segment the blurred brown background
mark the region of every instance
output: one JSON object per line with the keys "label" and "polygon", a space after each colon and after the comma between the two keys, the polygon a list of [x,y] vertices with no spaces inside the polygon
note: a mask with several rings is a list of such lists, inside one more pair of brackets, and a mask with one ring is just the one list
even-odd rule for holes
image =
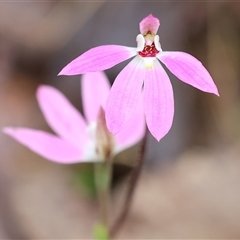
{"label": "blurred brown background", "polygon": [[[201,1],[197,2],[179,1],[76,1],[70,2],[50,1],[0,2],[0,126],[20,126],[50,130],[45,121],[36,102],[35,95],[36,88],[41,84],[50,84],[59,89],[81,110],[81,104],[79,76],[67,77],[57,77],[58,72],[70,61],[88,49],[103,44],[117,44],[135,47],[135,37],[139,32],[138,25],[141,20],[150,13],[160,18],[161,24],[159,33],[163,50],[185,51],[200,59],[210,72],[220,92],[220,98],[200,91],[184,84],[170,74],[175,96],[175,115],[173,127],[165,138],[158,142],[149,135],[145,170],[139,184],[130,218],[118,235],[119,239],[203,238],[240,238],[240,84],[240,4],[236,1]],[[91,228],[97,217],[96,202],[83,194],[75,185],[73,177],[80,165],[64,166],[49,162],[33,153],[2,133],[0,139],[0,239],[91,239]],[[126,181],[122,181],[113,191],[113,217],[118,212]],[[111,83],[126,63],[125,62],[106,71]],[[121,155],[125,162],[134,160],[136,148]]]}

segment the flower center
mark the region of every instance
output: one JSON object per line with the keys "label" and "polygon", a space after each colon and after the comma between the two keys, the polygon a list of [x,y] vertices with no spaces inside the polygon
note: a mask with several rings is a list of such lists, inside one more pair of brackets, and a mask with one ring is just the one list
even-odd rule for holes
{"label": "flower center", "polygon": [[156,56],[159,52],[156,48],[154,43],[153,41],[151,45],[145,45],[144,49],[143,50],[138,52],[138,54],[142,57],[156,57]]}

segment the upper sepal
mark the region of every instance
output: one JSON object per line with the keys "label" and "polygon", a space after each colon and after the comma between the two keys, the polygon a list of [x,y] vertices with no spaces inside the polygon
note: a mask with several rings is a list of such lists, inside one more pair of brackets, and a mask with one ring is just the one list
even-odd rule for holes
{"label": "upper sepal", "polygon": [[151,34],[156,34],[160,25],[160,23],[159,19],[155,17],[151,14],[149,15],[142,20],[139,24],[139,26],[141,34],[146,35],[150,30]]}

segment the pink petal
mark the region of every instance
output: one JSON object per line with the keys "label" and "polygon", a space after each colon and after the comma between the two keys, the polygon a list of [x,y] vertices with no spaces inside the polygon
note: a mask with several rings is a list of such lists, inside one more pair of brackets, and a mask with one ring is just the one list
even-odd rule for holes
{"label": "pink petal", "polygon": [[201,62],[191,55],[183,52],[163,52],[157,56],[167,67],[169,70],[181,80],[186,83],[191,85],[205,92],[213,93],[219,96],[218,90],[212,78],[209,73],[206,69],[202,64]]}
{"label": "pink petal", "polygon": [[156,34],[160,25],[160,23],[159,19],[155,17],[151,14],[149,15],[142,20],[139,25],[141,34],[146,35],[150,30],[151,34]]}
{"label": "pink petal", "polygon": [[82,76],[82,88],[81,86],[82,94],[82,98],[85,116],[89,122],[96,122],[97,117],[100,107],[103,107],[104,110],[109,93],[110,89],[110,85],[106,76],[103,72],[93,72],[91,73],[87,73]]}
{"label": "pink petal", "polygon": [[54,162],[66,164],[72,163],[76,163],[81,161],[82,151],[78,148],[67,141],[59,138],[46,132],[24,128],[4,128],[3,131],[6,134],[10,136],[30,149],[43,157]]}
{"label": "pink petal", "polygon": [[154,65],[152,69],[146,69],[144,85],[144,107],[146,118],[147,125],[149,130],[152,134],[158,141],[166,135],[169,131],[172,125],[174,113],[174,102],[173,91],[171,83],[168,76],[163,68],[157,60],[158,59],[154,60]]}
{"label": "pink petal", "polygon": [[123,128],[124,128],[127,123],[131,118],[135,109],[138,105],[140,100],[143,82],[144,76],[143,60],[137,56],[120,72],[115,81],[110,91],[109,97],[106,104],[106,120],[109,131],[115,134],[119,132]]}
{"label": "pink petal", "polygon": [[115,140],[117,144],[117,148],[116,151],[119,152],[132,146],[138,142],[142,139],[145,133],[146,126],[144,113],[143,110],[143,101],[142,96],[136,108],[136,109],[133,114],[133,115],[130,120],[126,123],[126,125],[120,132],[115,135]]}
{"label": "pink petal", "polygon": [[74,144],[78,146],[82,144],[89,139],[86,124],[83,118],[76,108],[75,109],[68,100],[61,92],[54,88],[50,86],[46,86],[42,85],[37,90],[37,99],[41,109],[44,115],[46,120],[52,129],[61,137]]}
{"label": "pink petal", "polygon": [[93,48],[84,53],[75,59],[62,69],[59,75],[73,75],[82,74],[88,72],[102,71],[103,70],[108,69],[114,66],[119,63],[124,61],[136,55],[136,48],[132,48],[123,46],[115,45],[104,45],[106,46],[101,46]]}

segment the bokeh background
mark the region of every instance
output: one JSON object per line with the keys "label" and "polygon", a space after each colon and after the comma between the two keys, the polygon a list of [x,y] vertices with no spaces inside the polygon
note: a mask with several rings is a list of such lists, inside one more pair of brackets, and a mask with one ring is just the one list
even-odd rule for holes
{"label": "bokeh background", "polygon": [[[139,32],[138,23],[150,13],[161,19],[159,33],[163,50],[185,51],[200,59],[210,72],[220,92],[220,97],[201,92],[181,82],[169,73],[174,88],[175,102],[175,114],[173,126],[168,135],[159,142],[149,135],[144,170],[138,186],[131,213],[128,220],[117,236],[120,239],[204,238],[240,239],[240,58],[240,3],[236,1],[48,1],[0,1],[0,126],[23,126],[50,131],[36,102],[35,91],[40,84],[49,84],[61,90],[81,112],[80,76],[67,77],[63,76],[57,77],[58,72],[70,61],[88,49],[102,44],[116,44],[136,47],[135,38]],[[88,166],[78,164],[70,166],[63,166],[49,162],[24,147],[1,132],[0,137],[0,239],[92,239],[91,228],[97,218],[97,209],[96,202],[83,183],[84,178],[89,189],[91,177]],[[119,210],[131,167],[115,166],[117,184],[114,185],[113,193],[112,218],[114,219]],[[117,157],[127,165],[133,164],[138,150],[137,146]],[[126,64],[125,62],[106,71],[111,83]],[[119,180],[119,175],[125,175]]]}

